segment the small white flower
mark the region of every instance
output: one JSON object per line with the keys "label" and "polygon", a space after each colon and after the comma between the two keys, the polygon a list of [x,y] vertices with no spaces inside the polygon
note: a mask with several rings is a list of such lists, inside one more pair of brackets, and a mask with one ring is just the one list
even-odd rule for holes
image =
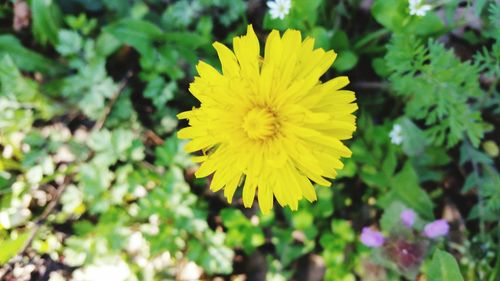
{"label": "small white flower", "polygon": [[36,269],[35,265],[31,264],[27,264],[26,266],[20,267],[16,267],[14,268],[12,273],[15,278],[15,280],[27,280],[31,279],[31,273]]}
{"label": "small white flower", "polygon": [[36,184],[40,183],[43,178],[43,170],[42,166],[38,165],[29,169],[26,174],[27,181],[32,184]]}
{"label": "small white flower", "polygon": [[143,186],[139,185],[134,189],[133,194],[136,198],[141,198],[146,196],[148,192]]}
{"label": "small white flower", "polygon": [[195,263],[191,261],[190,260],[180,271],[178,277],[181,280],[199,280],[201,276],[203,273],[203,269],[200,267]]}
{"label": "small white flower", "polygon": [[141,253],[144,248],[145,250],[148,246],[147,242],[142,235],[141,232],[136,231],[132,233],[129,237],[126,247],[127,252],[128,252],[133,255],[137,255]]}
{"label": "small white flower", "polygon": [[389,135],[392,143],[398,145],[402,143],[404,138],[402,132],[402,128],[399,124],[395,124],[392,129]]}
{"label": "small white flower", "polygon": [[63,274],[58,271],[54,271],[50,273],[49,277],[49,281],[65,281],[66,279]]}
{"label": "small white flower", "polygon": [[128,211],[129,215],[131,215],[133,217],[137,216],[139,212],[139,206],[136,204],[134,203],[130,205]]}
{"label": "small white flower", "polygon": [[4,147],[2,154],[3,158],[8,159],[12,158],[14,150],[12,146],[8,144]]}
{"label": "small white flower", "polygon": [[23,208],[12,208],[12,207],[7,209],[0,212],[0,227],[7,229],[13,228],[24,223],[30,217],[31,213],[29,209]]}
{"label": "small white flower", "polygon": [[170,266],[173,264],[173,260],[172,257],[169,252],[163,252],[162,254],[156,257],[152,260],[153,267],[157,270],[161,270],[165,268],[166,267]]}
{"label": "small white flower", "polygon": [[426,13],[432,9],[431,5],[425,4],[424,3],[425,0],[409,0],[409,3],[410,15],[423,16],[425,16]]}
{"label": "small white flower", "polygon": [[76,270],[73,273],[73,281],[106,281],[111,280],[122,281],[129,280],[133,279],[132,274],[129,267],[124,261],[117,257],[111,260],[103,260]]}
{"label": "small white flower", "polygon": [[291,7],[291,0],[277,0],[273,1],[268,1],[267,4],[268,8],[269,6],[271,18],[275,19],[277,18],[284,19],[286,15],[288,15],[289,12]]}
{"label": "small white flower", "polygon": [[157,214],[152,214],[154,215],[149,216],[148,221],[149,219],[150,224],[157,225],[159,225],[160,219],[159,215]]}

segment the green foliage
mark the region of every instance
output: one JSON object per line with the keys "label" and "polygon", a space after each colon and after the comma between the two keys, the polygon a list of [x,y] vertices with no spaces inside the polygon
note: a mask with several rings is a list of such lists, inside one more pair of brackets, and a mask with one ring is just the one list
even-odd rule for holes
{"label": "green foliage", "polygon": [[221,218],[224,225],[228,228],[227,237],[227,242],[229,246],[236,247],[243,247],[244,251],[248,254],[252,254],[256,248],[264,244],[265,240],[264,234],[260,228],[252,224],[239,210],[229,209],[224,209],[221,213]]}
{"label": "green foliage", "polygon": [[430,198],[427,194],[418,184],[418,177],[410,163],[406,163],[400,172],[394,176],[393,180],[391,183],[391,191],[386,195],[380,199],[382,202],[388,200],[388,198],[397,198],[407,205],[412,208],[418,213],[424,217],[429,219],[433,217],[433,204]]}
{"label": "green foliage", "polygon": [[464,280],[461,274],[457,263],[454,257],[450,254],[444,251],[436,250],[433,256],[433,258],[428,271],[428,281],[435,281],[458,280],[456,281]]}
{"label": "green foliage", "polygon": [[31,0],[31,11],[33,19],[32,31],[34,36],[37,41],[43,45],[50,43],[53,45],[56,45],[58,41],[58,32],[61,26],[62,20],[61,12],[59,8],[54,0]]}
{"label": "green foliage", "polygon": [[46,58],[41,55],[26,48],[22,46],[18,39],[10,35],[0,35],[0,57],[4,56],[9,55],[16,64],[18,66],[23,70],[28,71],[39,71],[44,73],[53,74],[57,73],[61,71],[61,67],[57,63],[52,60]]}
{"label": "green foliage", "polygon": [[305,1],[298,1],[292,5],[290,13],[284,20],[276,19],[272,19],[268,13],[266,13],[263,24],[264,28],[271,29],[273,28],[281,30],[288,28],[306,29],[308,27],[315,26],[316,22],[318,19],[318,10],[323,2],[320,0]]}
{"label": "green foliage", "polygon": [[475,54],[474,58],[477,65],[480,71],[485,73],[488,76],[492,78],[499,77],[500,75],[500,41],[497,41],[492,47],[491,51],[485,48],[481,51]]}
{"label": "green foliage", "polygon": [[376,0],[371,10],[372,14],[377,21],[382,25],[395,33],[408,33],[420,35],[426,35],[438,33],[444,28],[444,26],[441,20],[434,12],[430,12],[422,17],[409,15],[408,1],[404,0]]}
{"label": "green foliage", "polygon": [[136,19],[123,19],[123,20],[115,22],[105,27],[104,31],[114,36],[118,40],[123,43],[132,46],[138,50],[141,54],[146,55],[151,51],[153,43],[161,38],[163,34],[160,28],[153,24],[147,21]]}
{"label": "green foliage", "polygon": [[392,72],[390,78],[392,87],[396,93],[407,100],[405,111],[409,117],[425,122],[427,136],[434,144],[439,145],[445,143],[450,148],[466,137],[477,147],[484,133],[484,127],[480,112],[469,106],[470,100],[475,101],[483,94],[478,81],[478,69],[467,62],[460,62],[451,51],[445,49],[443,45],[435,41],[430,40],[427,45],[423,45],[416,37],[403,35],[395,35],[388,47],[388,52],[385,58],[387,65]]}
{"label": "green foliage", "polygon": [[46,119],[50,119],[56,111],[56,107],[52,107],[48,106],[48,100],[39,93],[38,85],[31,80],[23,77],[14,62],[8,54],[0,59],[0,97],[2,98],[0,126],[5,133],[14,132],[18,130],[24,131],[30,128],[32,123],[37,118]]}
{"label": "green foliage", "polygon": [[[421,16],[411,14],[408,0],[291,1],[291,9],[284,19],[272,19],[266,1],[200,0],[163,1],[159,0],[26,0],[30,15],[23,14],[24,1],[10,1],[0,4],[0,107],[0,265],[0,279],[23,280],[17,274],[36,265],[32,275],[63,279],[93,279],[88,273],[114,270],[116,280],[199,280],[226,279],[307,280],[398,280],[423,274],[429,280],[495,280],[500,274],[499,254],[500,176],[498,172],[498,136],[500,105],[498,86],[500,50],[500,5],[494,1],[421,1],[432,6]],[[301,201],[297,212],[276,205],[271,214],[261,214],[256,206],[245,210],[238,195],[231,205],[207,188],[212,178],[198,179],[194,176],[197,166],[183,150],[185,143],[176,138],[176,130],[187,124],[175,115],[198,105],[188,92],[199,59],[218,67],[218,57],[211,45],[215,40],[231,46],[232,38],[241,35],[251,23],[262,43],[271,29],[299,29],[304,37],[314,37],[316,47],[337,52],[337,59],[322,80],[346,73],[352,83],[345,88],[356,92],[359,109],[356,136],[346,142],[353,153],[329,188],[316,186],[317,202]],[[385,253],[397,243],[420,246],[425,252],[412,269],[405,268],[397,258],[405,251]],[[422,232],[427,222],[445,217],[451,224],[450,235],[431,241]],[[387,241],[382,248],[372,249],[361,243],[358,235],[365,226],[381,230]],[[410,208],[418,214],[411,230],[402,224],[401,211]],[[38,264],[54,264],[41,273]],[[16,257],[27,242],[25,257]],[[14,27],[18,20],[25,21],[25,27]],[[32,229],[36,231],[32,242],[27,240]],[[399,138],[394,138],[393,129],[399,128]],[[15,258],[12,269],[4,265]]]}
{"label": "green foliage", "polygon": [[347,221],[339,220],[334,220],[331,224],[330,231],[322,235],[320,239],[320,243],[324,250],[323,251],[322,256],[324,257],[327,270],[325,274],[325,280],[354,280],[354,276],[352,273],[352,266],[355,264],[353,258],[346,255],[345,250],[347,246],[355,241],[355,236],[350,225]]}
{"label": "green foliage", "polygon": [[2,252],[0,254],[0,265],[2,265],[9,261],[12,257],[16,256],[26,243],[26,242],[29,237],[29,232],[26,232],[18,234],[14,237],[3,240],[2,238],[0,241],[0,247],[2,248]]}
{"label": "green foliage", "polygon": [[484,200],[483,204],[474,206],[473,210],[469,213],[469,218],[490,221],[496,221],[496,219],[500,213],[500,191],[498,187],[500,183],[500,176],[490,157],[484,153],[476,149],[466,142],[461,147],[461,159],[460,164],[464,166],[468,164],[472,165],[472,171],[466,178],[462,188],[462,192],[469,192],[473,189],[476,189],[479,194],[481,202]]}

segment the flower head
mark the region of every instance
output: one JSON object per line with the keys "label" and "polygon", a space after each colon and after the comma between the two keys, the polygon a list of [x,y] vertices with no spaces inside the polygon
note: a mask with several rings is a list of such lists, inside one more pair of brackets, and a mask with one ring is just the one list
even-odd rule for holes
{"label": "flower head", "polygon": [[401,273],[407,278],[411,280],[415,280],[416,276],[428,250],[428,241],[424,240],[418,241],[411,241],[404,237],[390,236],[387,240],[382,251],[383,257],[393,262]]}
{"label": "flower head", "polygon": [[398,145],[402,143],[404,139],[403,135],[402,134],[402,128],[399,124],[395,124],[392,129],[390,133],[389,134],[390,139],[391,137],[391,142],[394,144]]}
{"label": "flower head", "polygon": [[425,4],[424,3],[425,0],[409,0],[409,3],[410,15],[423,16],[425,16],[426,13],[432,9],[432,6]]}
{"label": "flower head", "polygon": [[381,247],[384,243],[385,239],[381,232],[373,230],[369,227],[363,227],[360,239],[363,244],[369,247],[377,248]]}
{"label": "flower head", "polygon": [[268,8],[269,6],[271,18],[275,19],[277,18],[284,19],[286,15],[288,15],[289,12],[291,7],[291,0],[277,0],[273,1],[268,1],[267,4]]}
{"label": "flower head", "polygon": [[447,221],[442,219],[441,220],[437,220],[426,225],[425,224],[424,230],[424,234],[426,237],[433,238],[438,238],[438,237],[447,235],[449,231],[449,225]]}
{"label": "flower head", "polygon": [[406,227],[411,228],[415,222],[416,216],[415,212],[411,209],[406,209],[402,211],[400,216],[401,220]]}
{"label": "flower head", "polygon": [[351,114],[357,109],[354,92],[340,89],[349,83],[348,77],[340,77],[321,83],[319,79],[330,67],[336,56],[335,52],[312,48],[315,40],[308,38],[302,41],[300,31],[287,30],[282,37],[275,29],[268,36],[262,58],[258,39],[250,24],[246,35],[233,39],[234,52],[219,42],[213,44],[221,60],[222,74],[202,60],[197,66],[199,75],[190,86],[190,91],[201,103],[200,107],[177,115],[181,119],[188,119],[190,127],[178,131],[179,138],[191,139],[184,148],[189,152],[200,151],[204,154],[193,159],[202,164],[195,174],[198,178],[213,175],[210,187],[214,192],[224,188],[224,194],[230,203],[239,184],[243,185],[243,202],[246,207],[251,207],[257,192],[260,209],[265,213],[271,210],[274,197],[281,206],[288,206],[293,210],[298,209],[298,201],[304,198],[311,202],[316,200],[316,193],[311,181],[324,186],[332,184],[325,178],[335,178],[337,170],[343,167],[340,157],[351,157],[351,152],[341,141],[351,138],[355,128],[355,116]]}

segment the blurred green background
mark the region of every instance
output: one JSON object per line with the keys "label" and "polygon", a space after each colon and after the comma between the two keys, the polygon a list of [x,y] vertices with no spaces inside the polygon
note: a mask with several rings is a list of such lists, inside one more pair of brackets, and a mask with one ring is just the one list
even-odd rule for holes
{"label": "blurred green background", "polygon": [[[500,97],[498,87],[500,68],[500,5],[498,1],[424,0],[278,0],[269,2],[291,5],[277,17],[271,12],[273,4],[258,0],[9,0],[0,2],[0,280],[343,280],[500,280],[500,178],[497,168],[499,162]],[[244,34],[248,23],[253,25],[262,44],[270,30],[299,29],[304,36],[314,37],[316,47],[336,50],[338,58],[324,79],[348,74],[359,103],[357,131],[348,145],[354,153],[330,188],[317,187],[318,201],[312,205],[302,201],[296,213],[276,205],[270,215],[262,215],[256,205],[251,209],[244,209],[240,192],[231,206],[221,194],[208,191],[208,179],[194,179],[196,167],[182,149],[183,143],[176,138],[176,130],[186,125],[177,121],[176,114],[199,104],[186,90],[196,74],[195,66],[199,59],[220,67],[212,42],[217,41],[230,45],[233,37]],[[421,256],[413,257],[409,264],[363,245],[358,238],[364,225],[379,228],[390,240],[396,237],[425,249]],[[421,224],[443,218],[451,224],[449,235],[435,241],[427,241],[416,231],[402,230],[399,215],[403,208],[414,209]]]}

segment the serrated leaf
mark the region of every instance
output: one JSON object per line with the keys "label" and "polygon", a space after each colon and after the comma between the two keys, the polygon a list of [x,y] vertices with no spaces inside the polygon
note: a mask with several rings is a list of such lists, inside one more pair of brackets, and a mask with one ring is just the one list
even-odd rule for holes
{"label": "serrated leaf", "polygon": [[172,137],[168,139],[160,146],[155,147],[155,153],[156,157],[155,164],[161,166],[169,166],[172,164],[174,159],[177,154],[178,149],[179,145],[178,139],[176,137]]}
{"label": "serrated leaf", "polygon": [[238,247],[242,247],[247,254],[251,254],[256,248],[260,246],[265,242],[265,238],[263,233],[261,229],[257,226],[252,224],[248,218],[246,218],[240,210],[229,208],[222,210],[221,217],[223,223],[228,229],[227,234],[226,241],[229,246]]}
{"label": "serrated leaf", "polygon": [[166,83],[162,77],[158,76],[157,77],[149,81],[144,92],[144,96],[152,100],[155,107],[159,109],[164,108],[166,103],[171,100],[174,96],[174,92],[177,88],[177,84],[173,81]]}
{"label": "serrated leaf", "polygon": [[474,162],[489,165],[493,164],[493,160],[486,154],[476,149],[470,145],[464,142],[461,147],[460,150],[460,162],[459,160],[460,165],[464,165],[467,162]]}
{"label": "serrated leaf", "polygon": [[83,42],[82,38],[77,32],[69,30],[60,30],[58,36],[59,39],[57,44],[56,49],[61,55],[66,56],[71,55],[75,55],[81,50]]}
{"label": "serrated leaf", "polygon": [[405,116],[425,122],[425,133],[429,142],[439,146],[445,144],[449,149],[465,138],[469,139],[476,147],[479,143],[485,129],[480,110],[470,105],[484,94],[479,84],[478,68],[467,62],[463,62],[450,50],[444,47],[442,43],[429,39],[427,46],[422,45],[416,36],[409,35],[405,32],[394,35],[388,47],[388,51],[385,57],[387,65],[392,72],[389,78],[392,87],[397,94],[405,97]]}

